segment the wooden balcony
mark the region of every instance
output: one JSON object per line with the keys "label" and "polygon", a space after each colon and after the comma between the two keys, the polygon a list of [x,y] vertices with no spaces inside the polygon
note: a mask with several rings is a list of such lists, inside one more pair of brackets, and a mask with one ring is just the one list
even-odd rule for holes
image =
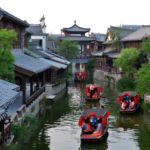
{"label": "wooden balcony", "polygon": [[45,86],[40,87],[37,91],[35,91],[32,95],[31,97],[30,95],[30,97],[26,99],[26,106],[28,106],[42,94],[45,90]]}

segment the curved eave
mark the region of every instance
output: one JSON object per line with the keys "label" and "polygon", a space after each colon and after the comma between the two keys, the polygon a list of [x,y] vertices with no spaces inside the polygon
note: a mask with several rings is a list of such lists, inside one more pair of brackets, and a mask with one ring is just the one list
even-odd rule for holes
{"label": "curved eave", "polygon": [[71,33],[69,32],[74,33],[85,33],[90,31],[90,28],[84,28],[79,26],[75,24],[76,25],[74,25],[69,28],[63,28],[62,31],[64,32],[66,32]]}
{"label": "curved eave", "polygon": [[20,25],[24,27],[29,27],[29,24],[27,22],[20,19],[11,14],[4,10],[0,8],[0,14],[2,17],[3,18],[1,19],[6,18],[14,22],[16,22]]}

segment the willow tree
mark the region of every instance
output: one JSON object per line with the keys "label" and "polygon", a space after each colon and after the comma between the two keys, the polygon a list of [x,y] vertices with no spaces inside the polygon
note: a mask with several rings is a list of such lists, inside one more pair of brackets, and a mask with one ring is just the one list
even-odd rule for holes
{"label": "willow tree", "polygon": [[14,80],[14,64],[13,64],[15,59],[14,58],[14,57],[11,52],[12,47],[13,43],[13,42],[16,38],[17,35],[15,31],[14,30],[0,29],[0,78],[6,80],[13,82]]}
{"label": "willow tree", "polygon": [[132,80],[135,72],[137,71],[135,65],[136,61],[138,57],[138,53],[139,54],[137,50],[134,48],[125,48],[127,49],[123,49],[119,56],[115,61],[114,59],[114,66],[115,66],[122,69],[122,71],[126,73],[128,76],[128,78]]}
{"label": "willow tree", "polygon": [[79,53],[79,49],[78,48],[77,43],[73,42],[75,41],[67,40],[63,40],[60,44],[60,46],[58,50],[58,53],[66,58],[70,60],[75,58]]}

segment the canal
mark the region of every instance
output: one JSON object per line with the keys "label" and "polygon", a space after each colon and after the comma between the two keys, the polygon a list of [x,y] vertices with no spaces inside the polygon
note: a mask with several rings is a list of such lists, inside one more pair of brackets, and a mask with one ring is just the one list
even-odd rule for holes
{"label": "canal", "polygon": [[41,112],[39,116],[40,126],[38,130],[32,137],[29,143],[23,146],[25,150],[150,150],[150,114],[141,111],[141,112],[135,115],[129,116],[121,116],[118,110],[118,106],[116,102],[116,92],[113,87],[109,87],[103,88],[103,99],[102,97],[99,103],[109,110],[110,114],[109,121],[109,131],[108,129],[109,134],[106,140],[100,143],[81,143],[80,138],[80,134],[81,130],[78,126],[78,120],[83,109],[87,107],[82,98],[82,93],[83,85],[70,85],[67,91],[62,98],[58,99],[54,102],[45,102],[46,104],[44,108]]}

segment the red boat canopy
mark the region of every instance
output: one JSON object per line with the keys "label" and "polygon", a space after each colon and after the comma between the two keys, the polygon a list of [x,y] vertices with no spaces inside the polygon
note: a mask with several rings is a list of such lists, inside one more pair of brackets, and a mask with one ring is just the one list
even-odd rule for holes
{"label": "red boat canopy", "polygon": [[134,102],[137,103],[138,103],[138,102],[140,98],[140,94],[136,93],[138,92],[132,91],[126,91],[122,92],[118,97],[117,100],[118,103],[122,103],[121,102],[124,96],[134,97]]}

